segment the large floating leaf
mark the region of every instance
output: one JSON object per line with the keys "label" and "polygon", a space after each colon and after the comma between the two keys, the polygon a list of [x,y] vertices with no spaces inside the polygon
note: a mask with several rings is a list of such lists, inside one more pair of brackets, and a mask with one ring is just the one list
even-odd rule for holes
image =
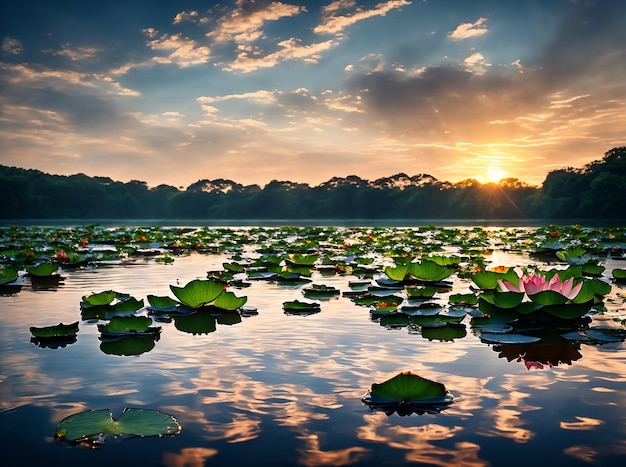
{"label": "large floating leaf", "polygon": [[143,437],[173,435],[179,434],[182,428],[174,417],[163,412],[143,409],[126,408],[118,419],[114,420],[111,413],[108,409],[83,411],[65,418],[59,423],[55,432],[56,438],[74,442],[87,441],[91,438],[103,435],[108,436],[139,436]]}
{"label": "large floating leaf", "polygon": [[562,305],[569,301],[567,297],[555,291],[551,290],[545,290],[529,296],[530,300],[535,303],[543,306],[556,305]]}
{"label": "large floating leaf", "polygon": [[440,281],[454,274],[455,270],[452,268],[441,266],[433,261],[424,259],[420,262],[413,262],[408,265],[408,273],[417,279],[428,282],[433,282]]}
{"label": "large floating leaf", "polygon": [[39,277],[46,277],[51,275],[57,271],[59,267],[59,263],[45,262],[46,263],[41,263],[35,266],[27,267],[26,269],[28,273],[34,276]]}
{"label": "large floating leaf", "polygon": [[423,378],[410,372],[403,372],[382,383],[373,383],[367,397],[364,395],[364,401],[375,404],[413,403],[418,404],[435,404],[448,403],[452,402],[452,398],[443,384]]}
{"label": "large floating leaf", "polygon": [[393,267],[389,266],[384,266],[383,272],[391,279],[397,281],[403,281],[408,271],[408,265],[397,265]]}
{"label": "large floating leaf", "polygon": [[544,306],[542,310],[551,315],[559,318],[571,320],[579,318],[588,313],[593,305],[593,300],[583,303],[569,303],[558,305]]}
{"label": "large floating leaf", "polygon": [[174,311],[178,305],[178,302],[169,297],[165,296],[157,296],[149,294],[147,298],[150,305],[149,309],[156,311]]}
{"label": "large floating leaf", "polygon": [[504,272],[488,271],[483,271],[477,272],[471,276],[472,281],[481,289],[486,290],[498,288],[498,280],[506,281],[516,286],[517,287],[519,283],[519,278],[513,269],[508,269]]}
{"label": "large floating leaf", "polygon": [[182,304],[190,308],[198,308],[212,303],[225,289],[225,283],[215,280],[204,280],[196,279],[188,283],[183,287],[179,287],[170,285],[170,288],[174,294]]}
{"label": "large floating leaf", "polygon": [[108,305],[112,303],[114,299],[118,297],[118,293],[112,290],[104,291],[99,293],[95,293],[88,296],[83,296],[81,306],[82,308],[86,308],[90,306],[97,306]]}
{"label": "large floating leaf", "polygon": [[233,292],[229,291],[225,291],[221,293],[213,303],[213,307],[214,306],[223,310],[232,311],[240,308],[246,304],[247,300],[247,296],[239,297],[235,296]]}

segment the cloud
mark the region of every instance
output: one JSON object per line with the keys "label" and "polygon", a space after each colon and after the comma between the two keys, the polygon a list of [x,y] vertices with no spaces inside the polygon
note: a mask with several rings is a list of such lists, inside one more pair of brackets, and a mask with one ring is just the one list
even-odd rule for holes
{"label": "cloud", "polygon": [[7,54],[14,55],[18,55],[22,53],[24,49],[21,41],[14,38],[8,37],[3,40],[2,45],[2,51]]}
{"label": "cloud", "polygon": [[491,65],[485,61],[484,56],[478,52],[471,55],[464,60],[463,63],[467,70],[471,71],[477,74],[485,74],[487,70]]}
{"label": "cloud", "polygon": [[186,12],[185,11],[178,13],[175,17],[172,24],[179,24],[186,21],[187,22],[194,22],[198,21],[199,17],[199,13],[196,11],[192,11]]}
{"label": "cloud", "polygon": [[218,102],[222,102],[235,99],[248,100],[253,102],[266,104],[275,103],[276,101],[274,93],[269,91],[261,90],[260,91],[243,93],[226,95],[215,97],[200,97],[196,100],[202,104],[210,104]]}
{"label": "cloud", "polygon": [[466,39],[473,37],[482,36],[488,32],[486,25],[487,19],[481,16],[475,23],[463,23],[458,26],[455,30],[447,34],[449,38],[454,41],[458,41]]}
{"label": "cloud", "polygon": [[272,2],[268,3],[263,1],[237,0],[237,7],[228,15],[221,17],[217,22],[217,28],[206,35],[219,43],[233,41],[239,44],[245,44],[253,42],[263,37],[262,26],[269,21],[275,21],[286,17],[290,17],[306,11],[306,7],[285,4],[281,2]]}
{"label": "cloud", "polygon": [[181,33],[173,35],[163,34],[157,38],[157,31],[152,28],[144,29],[144,33],[151,39],[147,44],[150,49],[159,52],[170,52],[165,56],[156,56],[151,59],[156,63],[163,64],[174,64],[184,68],[194,65],[204,64],[209,61],[211,54],[210,48],[206,46],[200,46],[193,40],[187,37],[183,37]]}
{"label": "cloud", "polygon": [[77,61],[88,60],[96,58],[104,49],[100,48],[85,46],[80,47],[73,49],[66,45],[60,50],[55,51],[51,50],[44,51],[52,55],[61,56],[66,57],[73,61]]}
{"label": "cloud", "polygon": [[303,45],[300,39],[292,38],[278,42],[279,50],[266,55],[257,55],[247,50],[241,51],[235,60],[224,65],[225,71],[232,71],[244,73],[248,73],[263,68],[268,68],[273,67],[280,63],[291,60],[300,60],[311,63],[317,63],[321,56],[321,53],[331,49],[336,43],[332,40],[307,45]]}
{"label": "cloud", "polygon": [[346,15],[336,15],[337,12],[342,9],[353,7],[356,3],[352,1],[342,0],[337,0],[322,9],[323,19],[322,23],[315,27],[313,31],[318,34],[338,34],[348,27],[353,25],[360,21],[377,16],[385,16],[389,11],[400,8],[404,6],[411,5],[411,2],[407,0],[391,0],[377,4],[373,9],[367,10],[360,7],[356,8],[354,12]]}

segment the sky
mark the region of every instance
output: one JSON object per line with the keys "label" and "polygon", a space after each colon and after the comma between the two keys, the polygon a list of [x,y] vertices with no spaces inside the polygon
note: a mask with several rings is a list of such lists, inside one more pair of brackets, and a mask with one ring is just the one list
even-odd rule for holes
{"label": "sky", "polygon": [[0,164],[64,175],[80,173],[121,181],[140,180],[152,187],[163,184],[184,188],[199,180],[228,179],[246,185],[264,185],[275,180],[317,185],[335,177],[354,175],[370,180],[402,173],[409,175],[427,174],[454,183],[473,177],[484,183],[509,176],[539,187],[549,172],[568,167],[582,168],[615,147],[626,145],[626,2],[621,0],[360,0],[285,1],[110,0],[103,2],[32,0],[11,1],[0,5]]}

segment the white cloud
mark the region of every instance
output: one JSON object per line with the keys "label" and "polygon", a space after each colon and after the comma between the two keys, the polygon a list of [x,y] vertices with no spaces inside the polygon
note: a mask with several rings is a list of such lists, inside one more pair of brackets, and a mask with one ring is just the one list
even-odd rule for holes
{"label": "white cloud", "polygon": [[488,32],[488,30],[486,26],[487,18],[481,17],[474,23],[463,23],[459,25],[456,29],[448,34],[448,36],[451,40],[456,41],[463,40],[472,37],[482,36]]}
{"label": "white cloud", "polygon": [[[152,58],[154,62],[162,64],[175,64],[183,68],[208,62],[211,54],[210,48],[206,46],[199,46],[193,39],[183,37],[181,33],[174,35],[163,34],[161,37],[152,40],[148,42],[148,46],[155,51],[160,51],[169,52],[168,56],[158,56]],[[155,38],[158,32],[151,28],[143,31],[151,38]]]}
{"label": "white cloud", "polygon": [[374,9],[368,10],[358,7],[353,13],[342,16],[335,16],[336,10],[354,6],[354,2],[338,0],[334,2],[323,10],[325,17],[321,24],[314,28],[314,32],[318,34],[339,34],[346,28],[362,20],[377,16],[385,16],[389,11],[412,4],[407,0],[392,0],[377,4]]}

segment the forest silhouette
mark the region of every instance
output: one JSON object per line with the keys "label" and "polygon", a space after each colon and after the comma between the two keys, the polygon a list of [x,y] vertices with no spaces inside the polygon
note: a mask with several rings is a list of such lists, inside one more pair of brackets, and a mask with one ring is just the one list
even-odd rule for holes
{"label": "forest silhouette", "polygon": [[167,185],[148,187],[144,181],[117,182],[107,177],[92,177],[82,174],[64,176],[48,174],[37,170],[0,166],[0,186],[3,194],[0,206],[0,219],[284,219],[604,219],[626,219],[626,145],[608,150],[602,159],[590,163],[581,168],[565,168],[549,172],[541,186],[531,186],[515,178],[506,178],[497,183],[481,183],[475,179],[467,179],[457,183],[449,183],[425,174],[410,176],[403,173],[371,181],[355,176],[335,178],[316,186],[306,184],[275,180],[264,186],[252,185],[245,186],[230,180],[200,180],[183,190]]}

